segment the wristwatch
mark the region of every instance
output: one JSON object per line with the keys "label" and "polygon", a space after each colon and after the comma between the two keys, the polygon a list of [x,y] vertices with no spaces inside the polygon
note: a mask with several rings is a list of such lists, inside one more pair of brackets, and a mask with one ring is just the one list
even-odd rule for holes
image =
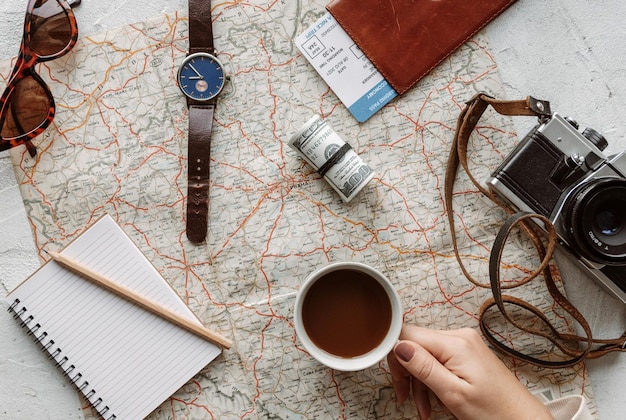
{"label": "wristwatch", "polygon": [[201,243],[205,240],[208,226],[210,149],[212,125],[217,96],[223,88],[226,78],[223,66],[215,55],[213,40],[211,9],[210,0],[189,0],[189,52],[179,68],[177,76],[178,85],[186,98],[188,107],[189,128],[188,137],[188,176],[186,226],[186,235],[192,243]]}

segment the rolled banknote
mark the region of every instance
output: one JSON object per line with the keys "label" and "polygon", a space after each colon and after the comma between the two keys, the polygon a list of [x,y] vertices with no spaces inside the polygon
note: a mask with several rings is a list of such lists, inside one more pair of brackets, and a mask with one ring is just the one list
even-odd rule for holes
{"label": "rolled banknote", "polygon": [[374,177],[375,173],[339,135],[333,130],[331,126],[316,114],[296,133],[290,138],[289,145],[327,181],[345,202],[349,202]]}

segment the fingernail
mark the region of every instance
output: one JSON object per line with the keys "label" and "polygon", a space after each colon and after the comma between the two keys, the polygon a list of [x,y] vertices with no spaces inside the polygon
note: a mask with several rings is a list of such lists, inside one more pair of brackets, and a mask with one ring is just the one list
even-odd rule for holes
{"label": "fingernail", "polygon": [[396,355],[401,361],[408,362],[411,360],[414,354],[414,348],[410,345],[408,343],[400,342],[400,343],[396,345],[394,351]]}

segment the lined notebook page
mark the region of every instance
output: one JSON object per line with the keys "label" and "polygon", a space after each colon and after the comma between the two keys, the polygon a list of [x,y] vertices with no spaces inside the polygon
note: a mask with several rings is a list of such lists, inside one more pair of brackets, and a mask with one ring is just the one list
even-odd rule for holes
{"label": "lined notebook page", "polygon": [[[222,352],[219,347],[133,304],[73,273],[51,260],[9,294],[6,299],[36,338],[104,418],[135,419],[144,418]],[[62,253],[136,292],[201,325],[197,318],[109,215],[103,217],[67,247]]]}

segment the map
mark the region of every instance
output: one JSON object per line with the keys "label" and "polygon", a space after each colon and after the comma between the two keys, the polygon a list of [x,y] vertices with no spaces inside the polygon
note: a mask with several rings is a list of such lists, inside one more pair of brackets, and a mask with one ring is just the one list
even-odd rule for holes
{"label": "map", "polygon": [[[410,91],[392,101],[362,125],[356,121],[297,49],[293,39],[325,13],[326,0],[219,2],[213,6],[215,45],[230,77],[218,101],[212,135],[209,230],[206,244],[190,244],[184,234],[187,178],[187,106],[175,82],[176,71],[187,50],[187,12],[170,14],[80,40],[71,53],[37,67],[56,98],[57,115],[51,127],[34,141],[39,152],[34,159],[21,147],[10,151],[37,248],[44,260],[44,250],[60,249],[105,212],[112,216],[206,325],[233,340],[234,344],[152,414],[149,419],[198,419],[417,418],[413,404],[396,405],[386,360],[364,371],[350,373],[328,370],[309,356],[296,337],[292,317],[296,291],[310,272],[333,261],[360,261],[377,268],[389,277],[401,296],[406,322],[439,329],[477,327],[477,312],[491,291],[472,285],[462,274],[453,252],[443,199],[444,173],[457,116],[467,100],[481,90],[502,98],[504,93],[486,36],[479,35],[463,46]],[[327,120],[377,174],[351,203],[344,203],[331,187],[286,145],[290,137],[316,113]],[[505,215],[477,192],[464,174],[459,174],[454,199],[459,243],[467,269],[486,283],[489,249]],[[569,369],[542,370],[502,355],[502,359],[527,388],[553,396],[586,394],[592,411],[596,411],[583,362]],[[481,122],[472,141],[471,163],[478,177],[485,179],[518,140],[511,120],[490,112]],[[521,238],[508,249],[505,278],[520,278],[534,270],[537,260]],[[559,320],[541,280],[517,292]],[[537,344],[529,337],[511,337],[511,341],[530,350]],[[0,79],[4,85],[13,63],[0,66]],[[440,407],[433,418],[447,418]],[[96,414],[85,408],[87,419]]]}

